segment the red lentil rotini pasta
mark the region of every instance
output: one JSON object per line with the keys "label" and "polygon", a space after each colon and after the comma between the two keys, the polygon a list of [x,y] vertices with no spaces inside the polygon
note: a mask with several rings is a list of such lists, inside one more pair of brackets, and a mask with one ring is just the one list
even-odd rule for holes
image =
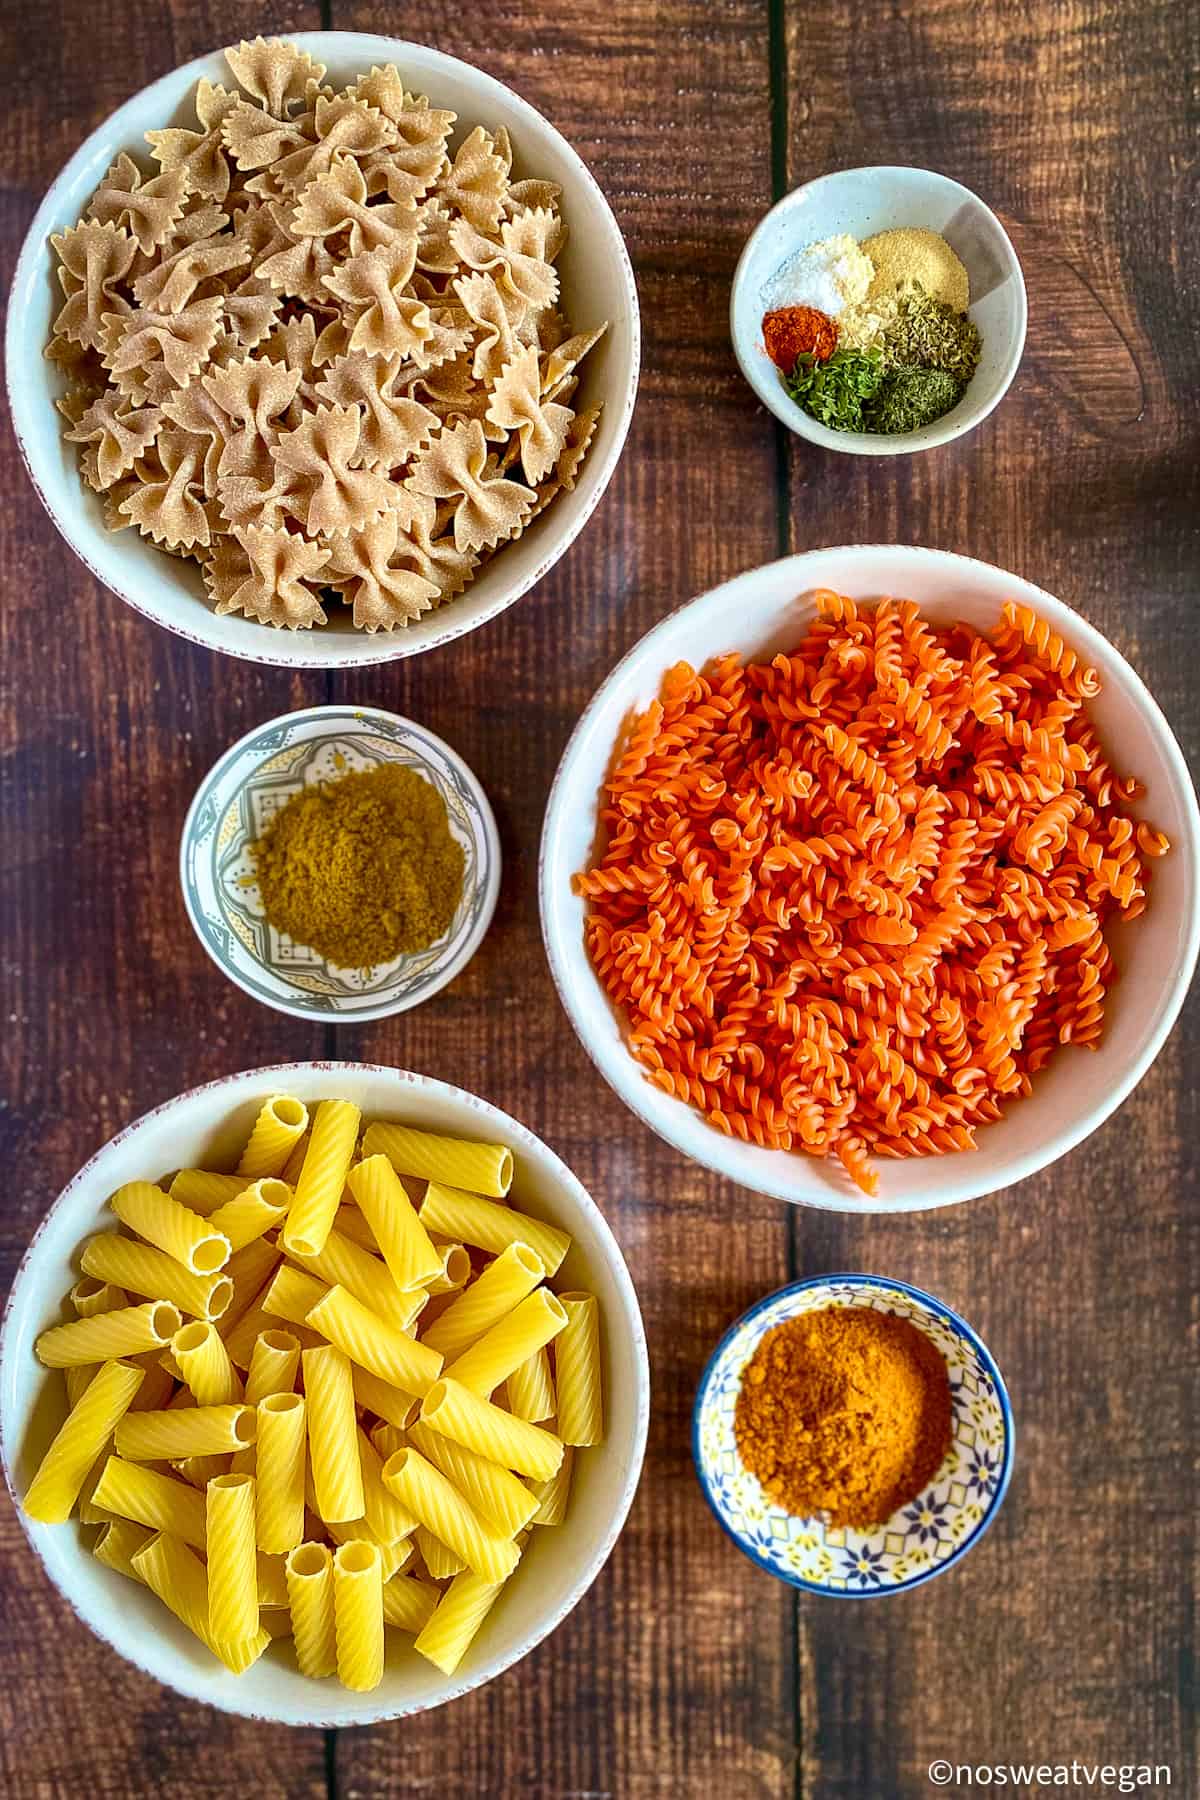
{"label": "red lentil rotini pasta", "polygon": [[598,977],[626,1020],[628,1044],[656,1086],[701,1110],[719,1131],[765,1147],[834,1157],[864,1193],[877,1189],[874,1160],[974,1148],[976,1130],[1024,1094],[1059,1045],[1096,1046],[1115,969],[1104,928],[1113,917],[1135,918],[1146,906],[1147,862],[1170,849],[1164,835],[1129,814],[1138,784],[1113,773],[1085,709],[1100,679],[1031,609],[1009,601],[991,641],[964,624],[934,625],[908,600],[883,599],[873,611],[821,590],[814,620],[795,649],[758,664],[724,654],[700,672],[683,663],[668,671],[659,696],[630,727],[608,782],[601,814],[603,849],[574,885],[589,903],[585,940]]}

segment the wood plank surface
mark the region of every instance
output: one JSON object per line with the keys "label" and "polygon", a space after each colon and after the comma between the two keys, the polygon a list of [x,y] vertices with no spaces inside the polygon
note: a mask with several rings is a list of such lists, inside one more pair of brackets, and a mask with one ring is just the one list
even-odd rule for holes
{"label": "wood plank surface", "polygon": [[[348,679],[298,678],[213,656],[155,629],[92,583],[39,510],[7,431],[0,435],[0,580],[4,1166],[16,1172],[0,1209],[0,1278],[7,1284],[36,1223],[71,1172],[123,1122],[197,1080],[330,1047],[326,1032],[261,1009],[222,980],[188,930],[175,875],[178,832],[196,782],[225,746],[259,720],[332,696],[390,706],[445,734],[485,781],[502,830],[506,877],[493,930],[465,975],[416,1013],[337,1035],[337,1054],[416,1068],[483,1093],[541,1133],[592,1190],[618,1233],[645,1311],[655,1387],[649,1451],[639,1497],[611,1561],[577,1611],[528,1660],[448,1712],[340,1735],[268,1729],[192,1706],[113,1658],[72,1615],[28,1556],[12,1509],[0,1506],[0,1792],[17,1800],[211,1795],[659,1800],[920,1800],[932,1759],[1167,1762],[1176,1794],[1200,1792],[1193,1721],[1196,1371],[1196,1005],[1121,1114],[1053,1171],[967,1208],[894,1221],[792,1212],[697,1170],[651,1136],[597,1079],[553,994],[537,929],[536,854],[545,796],[570,727],[605,672],[648,626],[690,595],[790,547],[896,540],[962,550],[1023,573],[1078,606],[1135,661],[1195,761],[1200,754],[1199,660],[1192,620],[1200,497],[1193,441],[1194,153],[1182,81],[1194,11],[1168,0],[1125,10],[1098,0],[1026,0],[981,14],[943,0],[889,8],[838,0],[819,10],[763,0],[561,0],[314,6],[55,0],[14,27],[0,125],[0,252],[6,277],[46,184],[84,134],[145,81],[224,39],[326,25],[406,35],[482,64],[543,110],[580,150],[610,197],[636,263],[645,336],[640,404],[617,478],[581,537],[547,580],[503,617],[449,648]],[[799,1601],[736,1554],[708,1515],[691,1470],[688,1427],[695,1381],[717,1335],[749,1303],[788,1275],[870,1267],[932,1288],[981,1327],[1009,1380],[1019,1419],[1018,1473],[996,1530],[953,1576],[880,1607]],[[895,160],[945,169],[993,203],[1011,229],[1031,288],[1030,347],[1012,394],[979,433],[923,458],[868,463],[783,443],[739,376],[727,340],[728,287],[743,241],[776,192],[828,167]]]}

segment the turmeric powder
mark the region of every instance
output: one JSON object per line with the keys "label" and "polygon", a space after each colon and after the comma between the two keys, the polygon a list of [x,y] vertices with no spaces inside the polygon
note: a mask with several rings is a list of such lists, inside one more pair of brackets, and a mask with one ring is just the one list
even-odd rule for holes
{"label": "turmeric powder", "polygon": [[867,1528],[879,1525],[914,1499],[935,1476],[951,1442],[952,1406],[946,1362],[934,1342],[906,1318],[860,1306],[823,1308],[788,1319],[765,1334],[744,1372],[735,1412],[735,1440],[744,1465],[759,1478],[767,1495],[797,1518],[823,1515],[831,1526]]}
{"label": "turmeric powder", "polygon": [[293,796],[276,815],[252,850],[265,916],[277,930],[310,947],[336,967],[365,970],[428,947],[450,927],[461,894],[465,854],[450,832],[445,804],[435,788],[414,769],[390,763],[346,775]]}

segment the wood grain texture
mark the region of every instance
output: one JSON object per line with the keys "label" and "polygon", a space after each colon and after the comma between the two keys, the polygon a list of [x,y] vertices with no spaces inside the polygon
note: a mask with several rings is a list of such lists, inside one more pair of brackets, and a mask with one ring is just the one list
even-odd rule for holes
{"label": "wood grain texture", "polygon": [[[175,873],[178,831],[197,780],[225,746],[258,720],[332,696],[407,712],[450,739],[488,786],[504,838],[505,878],[494,928],[464,976],[417,1013],[337,1035],[337,1053],[418,1068],[481,1092],[542,1133],[594,1192],[618,1233],[643,1303],[656,1387],[646,1476],[614,1557],[578,1610],[527,1662],[446,1713],[331,1738],[263,1729],[188,1705],[111,1658],[30,1564],[14,1514],[0,1509],[0,1788],[16,1800],[125,1795],[491,1796],[562,1800],[919,1800],[930,1759],[1085,1758],[1172,1763],[1176,1794],[1200,1788],[1188,1687],[1194,1656],[1196,1208],[1196,1006],[1122,1114],[1051,1173],[965,1209],[893,1222],[790,1212],[695,1169],[648,1134],[595,1077],[550,987],[536,919],[536,851],[546,792],[570,727],[602,676],[647,627],[690,595],[790,547],[892,539],[962,550],[1020,571],[1081,607],[1141,668],[1194,760],[1200,751],[1193,593],[1200,492],[1189,428],[1191,345],[1185,282],[1198,256],[1186,98],[1187,7],[1024,0],[981,18],[950,0],[886,7],[836,0],[818,11],[759,0],[577,0],[355,6],[334,0],[324,23],[406,36],[470,58],[509,82],[567,133],[609,194],[635,260],[643,308],[644,369],[635,426],[612,489],[562,564],[511,611],[455,646],[348,681],[257,669],[179,643],[95,587],[39,511],[7,432],[0,441],[0,611],[4,965],[1,1146],[14,1181],[0,1210],[0,1275],[9,1278],[34,1226],[67,1176],[121,1123],[195,1080],[332,1046],[324,1032],[254,1006],[211,967],[186,926]],[[1018,1416],[1018,1470],[1001,1522],[956,1574],[889,1606],[800,1603],[738,1556],[709,1517],[691,1471],[688,1430],[694,1383],[717,1335],[752,1300],[789,1277],[843,1267],[880,1269],[938,1292],[981,1327],[1010,1381]],[[1012,394],[980,432],[931,456],[873,464],[782,444],[737,372],[727,338],[728,285],[744,239],[779,187],[830,167],[893,159],[946,169],[985,196],[1010,225],[1030,283],[1030,347]],[[56,0],[15,33],[0,124],[0,249],[7,274],[45,184],[80,138],[139,85],[225,38],[318,26],[317,7]]]}

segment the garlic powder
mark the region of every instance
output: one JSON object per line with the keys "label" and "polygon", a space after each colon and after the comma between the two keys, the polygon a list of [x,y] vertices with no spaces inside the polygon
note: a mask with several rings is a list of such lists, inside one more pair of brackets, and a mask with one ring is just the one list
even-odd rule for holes
{"label": "garlic powder", "polygon": [[764,287],[762,301],[767,309],[789,305],[808,305],[836,318],[846,306],[858,303],[865,299],[875,273],[874,264],[849,234],[840,234],[805,247],[787,260]]}

